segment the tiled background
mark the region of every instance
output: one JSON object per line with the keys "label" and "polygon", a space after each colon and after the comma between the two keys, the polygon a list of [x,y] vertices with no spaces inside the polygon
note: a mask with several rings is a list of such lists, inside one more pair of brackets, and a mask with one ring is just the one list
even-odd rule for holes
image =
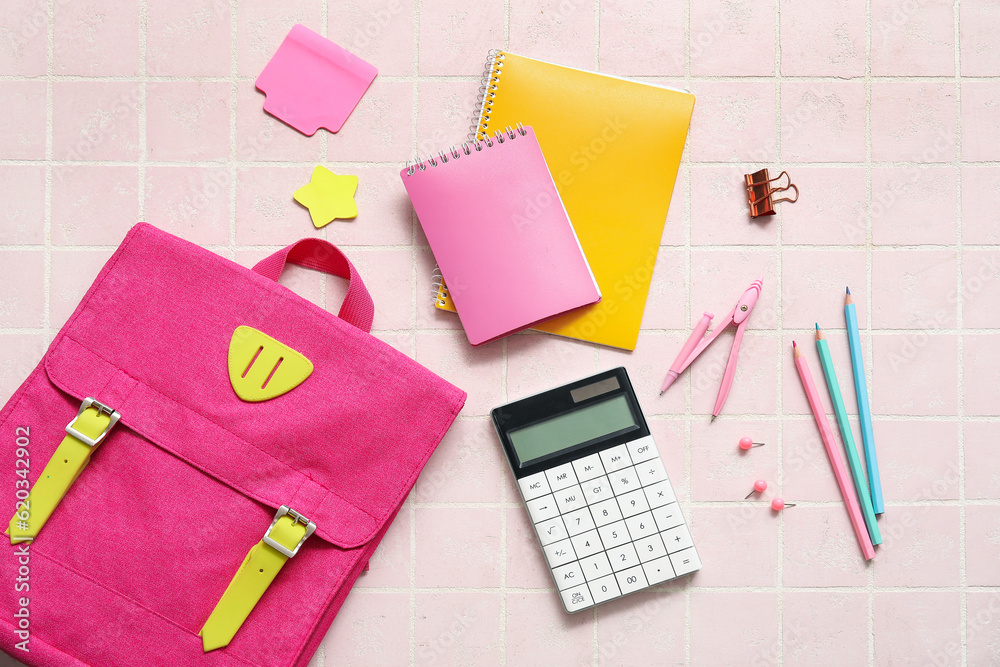
{"label": "tiled background", "polygon": [[[360,177],[357,220],[335,222],[320,234],[347,249],[376,297],[376,334],[470,392],[467,407],[440,447],[313,661],[313,665],[409,664],[980,665],[1000,663],[1000,184],[1000,5],[991,0],[770,0],[479,0],[265,1],[5,0],[0,27],[0,400],[5,400],[31,369],[130,225],[144,219],[247,265],[280,246],[314,232],[307,213],[290,198],[318,163]],[[557,62],[686,87],[698,97],[637,350],[632,354],[531,333],[472,350],[453,316],[433,310],[430,299],[432,259],[396,173],[408,157],[453,145],[465,137],[486,52],[495,46]],[[562,612],[485,414],[498,403],[621,363],[628,367],[689,518],[705,569],[687,580],[569,617]],[[815,320],[827,329],[842,383],[851,384],[841,305],[845,283],[857,294],[887,509],[881,523],[885,542],[873,564],[863,564],[792,364],[790,340],[798,337],[818,375],[810,334]],[[341,132],[305,137],[263,113],[253,79],[294,22],[302,22],[373,62],[381,73]],[[761,272],[765,288],[741,352],[737,377],[723,417],[708,421],[731,336],[718,342],[665,397],[657,397],[658,384],[702,309],[725,312]],[[803,195],[773,218],[748,221],[741,175],[764,165],[791,173]],[[344,286],[306,271],[290,271],[283,283],[335,311]],[[775,516],[765,500],[740,500],[760,476],[795,507]],[[743,434],[768,444],[742,456],[735,445]]]}

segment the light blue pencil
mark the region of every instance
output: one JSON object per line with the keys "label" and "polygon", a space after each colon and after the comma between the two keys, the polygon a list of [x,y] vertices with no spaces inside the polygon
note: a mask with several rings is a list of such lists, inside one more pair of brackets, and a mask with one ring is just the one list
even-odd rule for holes
{"label": "light blue pencil", "polygon": [[870,407],[863,359],[864,353],[861,346],[855,306],[848,286],[845,301],[845,314],[859,413],[864,452],[873,507],[876,514],[884,514],[884,505],[876,452],[874,446]]}

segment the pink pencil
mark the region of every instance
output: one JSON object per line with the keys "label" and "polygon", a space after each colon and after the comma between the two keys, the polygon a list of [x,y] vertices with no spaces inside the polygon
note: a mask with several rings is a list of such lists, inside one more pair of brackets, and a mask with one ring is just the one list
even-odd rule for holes
{"label": "pink pencil", "polygon": [[793,340],[793,353],[796,366],[816,423],[834,471],[836,479],[847,508],[849,517],[866,560],[874,559],[875,553],[861,510],[845,465],[835,447],[832,429],[827,419],[806,360],[802,357],[802,353]]}

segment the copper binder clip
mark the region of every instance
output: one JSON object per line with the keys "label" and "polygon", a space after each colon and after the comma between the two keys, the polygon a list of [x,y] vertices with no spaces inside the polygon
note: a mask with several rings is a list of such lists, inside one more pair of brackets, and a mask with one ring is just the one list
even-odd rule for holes
{"label": "copper binder clip", "polygon": [[[769,171],[765,168],[752,174],[746,174],[744,178],[751,218],[756,218],[760,216],[776,214],[773,205],[780,202],[787,202],[794,203],[798,197],[798,189],[791,181],[786,171],[782,171],[780,175],[773,179],[769,178]],[[773,194],[793,189],[795,193],[795,199],[786,197],[775,199]],[[771,187],[771,183],[779,181],[784,176],[788,182],[785,187]]]}

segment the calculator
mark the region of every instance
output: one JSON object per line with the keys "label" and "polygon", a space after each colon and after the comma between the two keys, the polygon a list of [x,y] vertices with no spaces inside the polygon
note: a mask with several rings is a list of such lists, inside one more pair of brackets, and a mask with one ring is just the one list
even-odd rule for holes
{"label": "calculator", "polygon": [[662,461],[625,369],[620,367],[495,408],[491,416],[566,612],[572,613],[700,570],[701,562]]}

